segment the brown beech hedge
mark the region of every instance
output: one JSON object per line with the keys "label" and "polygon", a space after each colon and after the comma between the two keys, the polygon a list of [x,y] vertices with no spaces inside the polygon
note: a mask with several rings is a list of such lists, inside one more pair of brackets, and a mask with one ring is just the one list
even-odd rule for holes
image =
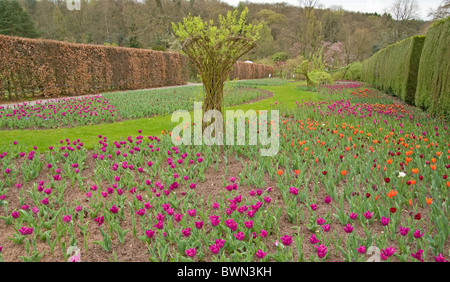
{"label": "brown beech hedge", "polygon": [[235,63],[235,64],[232,71],[230,73],[230,79],[254,79],[265,78],[269,77],[269,75],[273,76],[273,66],[264,65],[260,64],[252,63],[248,63],[239,61]]}
{"label": "brown beech hedge", "polygon": [[[16,99],[20,97],[53,97],[65,95],[77,95],[90,94],[108,91],[141,89],[186,84],[188,77],[188,58],[180,53],[97,45],[91,45],[68,43],[50,40],[20,38],[0,35],[0,98],[7,99]],[[273,71],[272,67],[263,65],[238,62],[230,75],[230,79],[247,79],[268,77]]]}

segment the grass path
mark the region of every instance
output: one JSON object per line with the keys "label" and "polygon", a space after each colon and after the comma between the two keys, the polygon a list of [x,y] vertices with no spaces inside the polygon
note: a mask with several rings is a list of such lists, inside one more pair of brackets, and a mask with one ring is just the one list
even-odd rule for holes
{"label": "grass path", "polygon": [[[84,143],[84,148],[92,149],[99,139],[99,135],[105,136],[109,139],[116,140],[125,139],[129,136],[135,136],[139,135],[138,130],[142,130],[142,136],[158,136],[162,135],[162,131],[171,131],[176,124],[171,122],[171,114],[163,116],[131,120],[127,120],[122,122],[68,128],[37,130],[22,130],[0,131],[0,153],[14,141],[17,141],[28,150],[32,150],[34,145],[38,147],[37,151],[43,150],[47,150],[49,146],[57,146],[60,140],[68,139],[72,141],[78,138]],[[276,106],[294,107],[296,101],[301,102],[302,100],[317,101],[317,93],[296,90],[297,83],[287,83],[287,84],[275,86],[262,86],[258,88],[269,90],[274,93],[273,97],[250,104],[246,104],[224,108],[227,110],[240,110],[244,111],[251,110],[269,110],[274,108],[276,102]],[[193,116],[193,112],[191,112],[191,117]]]}

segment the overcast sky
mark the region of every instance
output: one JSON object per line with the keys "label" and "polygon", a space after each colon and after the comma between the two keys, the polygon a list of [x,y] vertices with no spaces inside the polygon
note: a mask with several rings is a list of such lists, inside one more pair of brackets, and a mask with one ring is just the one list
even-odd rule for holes
{"label": "overcast sky", "polygon": [[[346,10],[353,11],[368,12],[372,12],[383,13],[385,9],[391,5],[396,0],[319,0],[319,3],[324,5],[325,8],[335,5],[342,6]],[[418,3],[420,7],[419,17],[424,20],[428,20],[427,16],[429,8],[436,9],[442,2],[442,0],[419,0]],[[248,2],[257,3],[276,3],[283,2],[287,3],[291,5],[299,6],[298,1],[296,0],[248,0]],[[241,1],[239,0],[222,0],[220,1],[225,2],[235,6]]]}

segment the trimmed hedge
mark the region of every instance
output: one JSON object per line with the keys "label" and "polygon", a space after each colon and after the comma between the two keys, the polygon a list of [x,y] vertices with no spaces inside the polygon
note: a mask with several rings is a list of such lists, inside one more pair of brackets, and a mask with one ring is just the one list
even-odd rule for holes
{"label": "trimmed hedge", "polygon": [[273,78],[274,73],[273,72],[273,66],[270,66],[261,64],[253,63],[249,63],[238,61],[234,64],[233,70],[230,72],[229,76],[231,80],[234,79],[253,79],[268,78],[270,73]]}
{"label": "trimmed hedge", "polygon": [[400,98],[409,104],[414,105],[415,101],[417,81],[417,77],[425,36],[414,36],[397,43],[389,46],[381,50],[362,63],[361,79],[375,87]]}
{"label": "trimmed hedge", "polygon": [[[232,70],[229,74],[229,80],[238,79],[240,80],[245,79],[255,79],[268,78],[270,73],[272,78],[274,74],[273,66],[266,65],[262,64],[252,63],[246,63],[241,61],[237,61],[234,65]],[[199,74],[198,70],[194,64],[189,60],[188,65],[189,79],[193,81],[201,82],[201,80],[198,80],[197,77]]]}
{"label": "trimmed hedge", "polygon": [[127,90],[186,84],[187,78],[186,57],[178,53],[97,45],[86,45],[60,42],[51,40],[27,39],[18,37],[0,36],[0,95],[12,99],[21,96],[37,96],[52,97],[60,95],[77,95],[114,90]]}
{"label": "trimmed hedge", "polygon": [[450,121],[450,17],[438,22],[429,28],[423,49],[418,74],[418,83],[415,97],[416,105],[421,107],[434,116],[442,116]]}
{"label": "trimmed hedge", "polygon": [[[51,40],[31,39],[0,35],[0,98],[15,99],[28,96],[49,98],[64,95],[79,95],[96,93],[115,90],[130,90],[179,85],[186,84],[189,75],[192,70],[189,66],[187,57],[180,53],[97,45],[92,45],[68,43]],[[234,78],[249,79],[269,77],[269,73],[273,73],[273,67],[257,64],[237,62],[229,77]]]}

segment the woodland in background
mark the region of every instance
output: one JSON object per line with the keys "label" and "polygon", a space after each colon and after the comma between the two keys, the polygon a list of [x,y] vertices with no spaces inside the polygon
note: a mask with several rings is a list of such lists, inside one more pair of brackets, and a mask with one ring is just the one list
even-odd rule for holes
{"label": "woodland in background", "polygon": [[[285,68],[292,70],[305,59],[309,59],[318,50],[322,50],[327,69],[332,69],[347,65],[355,61],[362,61],[384,47],[414,35],[425,35],[430,22],[400,17],[394,13],[376,14],[369,14],[345,11],[340,7],[325,8],[316,0],[299,1],[299,5],[292,6],[285,3],[265,4],[241,3],[236,9],[244,9],[245,5],[249,8],[248,22],[255,24],[262,22],[263,26],[257,48],[240,59],[251,60],[260,63],[274,65],[273,54],[285,55],[286,61],[280,61]],[[190,13],[194,16],[200,15],[203,19],[217,21],[218,16],[236,8],[217,0],[148,0],[144,1],[124,0],[82,0],[81,10],[68,11],[66,2],[59,0],[17,0],[29,15],[40,38],[51,39],[77,43],[110,45],[158,50],[179,51],[181,46],[171,30],[171,23],[180,21]]]}

